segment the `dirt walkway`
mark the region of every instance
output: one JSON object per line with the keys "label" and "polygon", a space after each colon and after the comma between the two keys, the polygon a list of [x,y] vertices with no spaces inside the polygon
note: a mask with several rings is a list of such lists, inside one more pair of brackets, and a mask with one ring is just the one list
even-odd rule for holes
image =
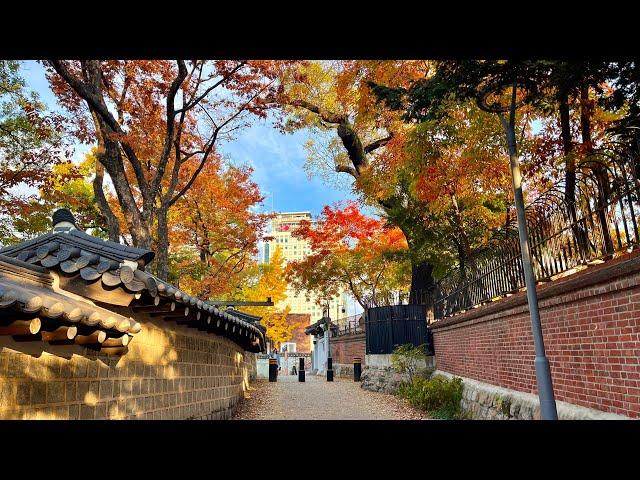
{"label": "dirt walkway", "polygon": [[404,401],[392,395],[368,391],[360,388],[360,384],[348,379],[336,378],[334,382],[327,382],[325,377],[307,376],[305,383],[297,382],[297,376],[280,376],[277,382],[270,382],[261,379],[253,384],[245,399],[241,403],[233,419],[296,420],[314,420],[318,419],[345,420],[411,420],[428,419],[427,415],[414,409]]}

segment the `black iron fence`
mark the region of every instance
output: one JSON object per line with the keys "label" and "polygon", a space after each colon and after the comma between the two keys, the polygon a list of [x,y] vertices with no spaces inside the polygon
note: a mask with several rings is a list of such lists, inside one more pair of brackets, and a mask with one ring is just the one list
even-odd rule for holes
{"label": "black iron fence", "polygon": [[336,330],[335,336],[352,335],[352,334],[363,333],[365,329],[365,326],[363,317],[364,313],[341,318],[336,320],[337,329]]}
{"label": "black iron fence", "polygon": [[425,345],[427,354],[433,355],[433,346],[431,334],[426,321],[426,305],[409,304],[405,305],[388,306],[369,308],[365,317],[366,347],[366,354],[391,354],[398,345],[410,344],[416,346]]}
{"label": "black iron fence", "polygon": [[[574,271],[585,265],[609,259],[618,253],[633,250],[640,242],[638,216],[640,209],[640,183],[638,179],[638,158],[612,149],[592,156],[576,166],[575,186],[568,191],[564,182],[559,183],[539,197],[525,209],[533,267],[537,281],[546,281]],[[464,266],[457,268],[438,281],[433,292],[421,292],[424,297],[431,296],[434,303],[434,315],[436,319],[485,303],[518,291],[525,287],[515,213],[511,212],[512,221],[505,227],[495,233],[487,246],[475,252],[464,261]]]}

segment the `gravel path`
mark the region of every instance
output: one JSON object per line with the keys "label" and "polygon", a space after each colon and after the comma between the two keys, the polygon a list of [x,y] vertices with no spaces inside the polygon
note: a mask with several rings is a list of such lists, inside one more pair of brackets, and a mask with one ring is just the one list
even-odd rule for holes
{"label": "gravel path", "polygon": [[415,420],[428,419],[427,414],[416,410],[403,400],[391,395],[360,389],[360,384],[349,379],[335,378],[335,382],[327,382],[325,377],[307,375],[305,383],[297,382],[297,376],[280,376],[277,382],[270,382],[260,379],[254,383],[241,402],[233,418],[245,420],[320,420],[324,419],[337,420]]}

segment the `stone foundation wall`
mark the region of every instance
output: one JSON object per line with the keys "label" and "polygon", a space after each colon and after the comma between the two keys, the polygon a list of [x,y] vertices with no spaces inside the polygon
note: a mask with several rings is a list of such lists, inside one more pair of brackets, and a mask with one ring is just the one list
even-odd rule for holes
{"label": "stone foundation wall", "polygon": [[354,368],[352,364],[339,364],[333,363],[334,377],[347,378],[353,379]]}
{"label": "stone foundation wall", "polygon": [[[391,355],[366,355],[367,365],[363,367],[361,378],[361,387],[367,390],[392,394],[396,392],[401,383],[408,380],[408,377],[399,373],[392,368],[390,359]],[[435,368],[435,361],[434,357],[428,356],[417,368],[428,374]]]}
{"label": "stone foundation wall", "polygon": [[400,384],[407,379],[406,377],[393,370],[391,367],[365,366],[361,376],[361,388],[368,390],[392,394],[396,392]]}
{"label": "stone foundation wall", "polygon": [[[538,396],[500,387],[470,379],[461,377],[463,381],[463,392],[461,407],[470,419],[485,420],[540,420],[540,409]],[[608,413],[563,402],[557,400],[558,419],[563,420],[628,420],[629,417]],[[454,376],[446,372],[435,371],[433,375],[440,375],[450,378]]]}
{"label": "stone foundation wall", "polygon": [[159,321],[139,314],[136,318],[144,327],[130,343],[128,352],[121,357],[101,355],[92,350],[75,345],[67,346],[53,346],[40,342],[16,342],[10,337],[0,337],[0,419],[222,419],[229,418],[252,378],[256,377],[256,355],[242,350],[238,345],[228,339],[164,321]]}

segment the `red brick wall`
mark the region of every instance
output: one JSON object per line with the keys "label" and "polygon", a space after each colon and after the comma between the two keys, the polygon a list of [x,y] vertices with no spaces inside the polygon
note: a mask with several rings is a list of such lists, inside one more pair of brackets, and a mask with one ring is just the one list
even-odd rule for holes
{"label": "red brick wall", "polygon": [[[575,274],[562,280],[538,288],[541,317],[546,353],[550,363],[556,399],[604,411],[640,418],[640,257],[634,255]],[[433,324],[437,369],[515,390],[537,394],[534,360],[534,351],[529,313],[523,291],[512,297]]]}
{"label": "red brick wall", "polygon": [[353,364],[353,357],[361,357],[363,367],[365,363],[365,354],[366,342],[364,333],[349,335],[338,337],[332,337],[330,340],[330,344],[333,364]]}

